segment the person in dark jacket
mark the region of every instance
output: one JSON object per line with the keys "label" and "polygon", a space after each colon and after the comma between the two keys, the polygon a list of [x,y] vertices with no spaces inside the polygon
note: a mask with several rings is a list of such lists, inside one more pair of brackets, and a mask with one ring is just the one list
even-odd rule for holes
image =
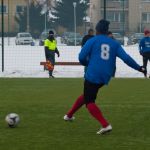
{"label": "person in dark jacket", "polygon": [[[90,28],[88,31],[88,34],[84,36],[82,40],[81,45],[83,47],[87,41],[93,37],[94,37],[94,30]],[[84,67],[84,72],[86,72],[87,66]]]}
{"label": "person in dark jacket", "polygon": [[60,55],[59,52],[57,48],[57,42],[54,37],[54,32],[50,30],[49,32],[49,36],[47,38],[44,42],[45,53],[46,61],[50,63],[51,65],[52,63],[53,68],[49,70],[49,75],[50,79],[51,77],[54,78],[53,73],[53,71],[55,63],[55,52],[59,58]]}
{"label": "person in dark jacket", "polygon": [[112,32],[110,31],[109,30],[107,34],[110,38],[115,39]]}
{"label": "person in dark jacket", "polygon": [[[149,31],[148,29],[144,31],[144,33],[145,37],[141,39],[139,46],[140,54],[142,55],[143,59],[143,65],[146,70],[147,70],[147,64],[149,59],[150,62],[150,29]],[[146,77],[147,77],[147,72],[143,75]]]}
{"label": "person in dark jacket", "polygon": [[82,40],[81,45],[83,47],[87,41],[88,40],[93,37],[94,37],[94,30],[90,28],[88,31],[88,34],[84,36]]}

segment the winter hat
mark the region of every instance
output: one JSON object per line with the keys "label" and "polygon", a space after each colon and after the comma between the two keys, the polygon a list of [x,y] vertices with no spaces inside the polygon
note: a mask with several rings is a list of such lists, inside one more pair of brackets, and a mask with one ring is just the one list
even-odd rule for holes
{"label": "winter hat", "polygon": [[150,30],[146,29],[145,28],[144,33],[145,35],[150,34]]}
{"label": "winter hat", "polygon": [[54,33],[51,29],[49,32],[49,35],[54,35]]}
{"label": "winter hat", "polygon": [[103,34],[107,34],[109,27],[110,22],[104,19],[101,19],[97,24],[95,29],[97,29],[95,30]]}

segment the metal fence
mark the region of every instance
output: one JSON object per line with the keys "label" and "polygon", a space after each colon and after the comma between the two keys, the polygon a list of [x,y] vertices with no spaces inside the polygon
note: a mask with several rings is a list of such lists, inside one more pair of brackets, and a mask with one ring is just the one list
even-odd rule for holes
{"label": "metal fence", "polygon": [[[137,44],[139,39],[131,39],[134,33],[142,33],[138,36],[143,36],[143,32],[145,28],[150,28],[150,0],[99,0],[95,1],[89,0],[85,0],[82,5],[80,5],[82,1],[76,0],[63,0],[64,4],[62,5],[58,2],[54,0],[1,0],[0,9],[0,69],[1,73],[0,76],[17,76],[20,72],[24,72],[19,76],[42,76],[43,73],[45,77],[47,73],[43,71],[43,66],[40,66],[40,62],[45,60],[44,48],[42,45],[43,39],[48,35],[44,35],[47,31],[51,29],[55,32],[55,36],[57,40],[61,56],[60,58],[56,58],[56,61],[74,62],[78,62],[78,54],[81,48],[81,42],[82,38],[87,32],[90,27],[94,29],[96,24],[100,19],[104,18],[110,21],[110,29],[114,34],[119,41],[125,46],[125,49],[130,49],[126,46],[132,46],[132,52],[133,57],[137,58],[141,63],[141,58],[137,52]],[[83,67],[79,66],[69,67],[65,66],[56,66],[55,70],[56,74],[61,70],[61,72],[58,76],[65,73],[74,76],[83,76]],[[34,40],[26,45],[23,45],[28,43],[19,43],[17,38],[17,34],[21,32],[29,32]],[[122,71],[122,65],[118,64],[118,72],[128,72],[125,69]],[[72,37],[67,38],[67,32],[72,33]],[[60,11],[59,15],[61,19],[59,20],[57,16],[57,11]],[[62,16],[66,13],[66,17]]]}

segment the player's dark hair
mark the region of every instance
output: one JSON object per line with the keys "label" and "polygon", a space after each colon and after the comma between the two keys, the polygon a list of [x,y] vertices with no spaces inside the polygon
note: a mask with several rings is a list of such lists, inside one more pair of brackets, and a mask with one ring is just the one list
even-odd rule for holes
{"label": "player's dark hair", "polygon": [[101,19],[97,24],[95,30],[96,28],[96,31],[102,34],[107,34],[109,29],[109,26],[110,22],[104,19]]}
{"label": "player's dark hair", "polygon": [[94,31],[91,27],[88,31],[88,35],[90,32],[94,32]]}

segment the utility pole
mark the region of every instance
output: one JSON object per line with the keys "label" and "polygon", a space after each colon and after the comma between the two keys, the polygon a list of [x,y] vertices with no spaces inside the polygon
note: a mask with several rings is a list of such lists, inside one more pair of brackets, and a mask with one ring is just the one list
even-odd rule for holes
{"label": "utility pole", "polygon": [[30,0],[27,0],[27,32],[30,32],[30,17],[29,19],[30,15]]}
{"label": "utility pole", "polygon": [[106,19],[106,0],[104,0],[104,19]]}
{"label": "utility pole", "polygon": [[123,5],[122,4],[123,8],[123,46],[125,44],[124,40],[125,32],[125,1],[124,0],[122,1]]}
{"label": "utility pole", "polygon": [[9,35],[10,31],[10,10],[9,12],[10,6],[10,0],[8,0],[8,45],[10,45],[10,37],[9,39],[10,33]]}
{"label": "utility pole", "polygon": [[75,2],[73,2],[74,12],[74,43],[76,47],[76,7],[77,3]]}
{"label": "utility pole", "polygon": [[2,17],[1,16],[2,27],[1,25],[2,29],[1,27],[2,37],[2,72],[4,72],[4,2],[5,1],[1,0],[1,9],[2,13],[1,11]]}

